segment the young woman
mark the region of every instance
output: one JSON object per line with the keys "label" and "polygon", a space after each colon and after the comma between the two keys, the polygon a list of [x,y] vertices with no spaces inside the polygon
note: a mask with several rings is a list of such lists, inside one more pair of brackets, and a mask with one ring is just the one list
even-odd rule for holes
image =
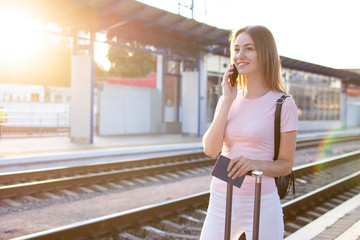
{"label": "young woman", "polygon": [[[260,220],[259,239],[268,240],[274,240],[283,239],[284,231],[283,217],[281,205],[274,179],[274,177],[290,174],[293,166],[297,132],[297,108],[292,98],[287,98],[283,104],[281,116],[281,139],[278,160],[273,162],[274,148],[274,122],[276,103],[277,99],[285,93],[280,76],[280,61],[274,38],[269,30],[262,26],[249,26],[237,30],[233,34],[231,44],[231,60],[240,74],[234,87],[230,86],[229,79],[234,70],[233,65],[230,65],[224,75],[222,82],[223,95],[219,99],[212,124],[204,135],[203,144],[205,154],[214,157],[220,153],[231,159],[228,169],[229,176],[234,179],[243,175],[252,170],[259,170],[263,172]],[[244,231],[247,240],[252,239],[254,195],[255,177],[246,176],[241,188],[234,187],[233,192],[232,221],[231,228],[231,239],[237,240]],[[201,235],[201,240],[219,240],[224,238],[226,191],[227,187],[226,182],[214,177],[211,184],[209,207]]]}

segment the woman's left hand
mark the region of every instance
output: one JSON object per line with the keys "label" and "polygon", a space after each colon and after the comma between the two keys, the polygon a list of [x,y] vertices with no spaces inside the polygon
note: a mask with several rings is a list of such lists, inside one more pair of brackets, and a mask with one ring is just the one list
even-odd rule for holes
{"label": "woman's left hand", "polygon": [[255,163],[255,161],[249,159],[242,156],[237,157],[232,159],[231,160],[227,168],[228,173],[229,171],[228,177],[232,178],[234,180],[238,177],[245,175],[248,172],[254,170],[259,170]]}

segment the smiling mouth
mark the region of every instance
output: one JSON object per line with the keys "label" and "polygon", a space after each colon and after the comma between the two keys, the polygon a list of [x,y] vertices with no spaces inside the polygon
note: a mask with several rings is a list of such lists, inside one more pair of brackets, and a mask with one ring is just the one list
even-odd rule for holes
{"label": "smiling mouth", "polygon": [[238,63],[238,66],[241,67],[249,64],[247,63]]}

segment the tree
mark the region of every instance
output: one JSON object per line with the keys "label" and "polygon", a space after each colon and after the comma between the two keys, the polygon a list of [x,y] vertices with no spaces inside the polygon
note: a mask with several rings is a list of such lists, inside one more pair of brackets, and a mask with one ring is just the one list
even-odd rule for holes
{"label": "tree", "polygon": [[111,46],[108,55],[108,59],[112,62],[112,66],[109,70],[109,75],[114,76],[120,76],[126,78],[145,77],[148,73],[152,72],[156,72],[156,57],[149,52],[142,51],[138,50],[132,50],[130,49]]}

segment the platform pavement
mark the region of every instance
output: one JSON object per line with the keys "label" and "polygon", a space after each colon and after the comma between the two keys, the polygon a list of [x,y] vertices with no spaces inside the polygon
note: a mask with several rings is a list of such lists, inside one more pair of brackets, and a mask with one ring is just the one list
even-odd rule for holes
{"label": "platform pavement", "polygon": [[360,193],[355,196],[331,210],[294,233],[289,236],[285,240],[351,240],[360,240]]}
{"label": "platform pavement", "polygon": [[88,143],[75,143],[71,142],[69,137],[65,136],[45,137],[19,138],[0,138],[0,160],[3,158],[27,156],[48,154],[65,153],[71,151],[85,151],[105,149],[124,148],[129,148],[143,146],[166,145],[184,143],[201,143],[201,138],[179,134],[148,134],[144,135],[139,135],[107,136],[103,137],[95,136],[92,144]]}
{"label": "platform pavement", "polygon": [[[94,136],[94,140],[92,144],[73,143],[68,136],[45,136],[22,138],[0,137],[0,173],[9,172],[24,171],[36,169],[71,166],[78,166],[90,164],[103,163],[105,158],[107,162],[116,161],[128,161],[151,157],[159,157],[191,153],[195,151],[202,151],[201,137],[191,136],[183,134],[141,134],[137,135],[105,136]],[[340,135],[352,135],[356,134],[360,135],[360,128],[349,129],[333,131],[307,132],[299,132],[297,137],[299,141],[309,139]]]}
{"label": "platform pavement", "polygon": [[201,138],[188,136],[180,134],[160,134],[148,135],[114,136],[100,137],[96,136],[92,144],[72,143],[68,136],[28,138],[4,138],[0,139],[0,173],[23,171],[56,167],[77,166],[100,163],[104,162],[105,158],[107,162],[136,160],[149,157],[160,157],[172,155],[186,154],[196,151],[202,151]]}
{"label": "platform pavement", "polygon": [[[84,151],[100,149],[123,148],[127,148],[143,146],[165,145],[187,143],[201,143],[202,137],[191,136],[182,134],[144,134],[140,135],[105,136],[95,136],[92,144],[73,143],[68,136],[42,137],[20,138],[5,138],[7,137],[0,138],[0,161],[2,158],[15,157],[37,155],[62,153],[72,151]],[[298,140],[340,134],[360,134],[360,128],[344,130],[328,133],[330,132],[298,132]]]}

